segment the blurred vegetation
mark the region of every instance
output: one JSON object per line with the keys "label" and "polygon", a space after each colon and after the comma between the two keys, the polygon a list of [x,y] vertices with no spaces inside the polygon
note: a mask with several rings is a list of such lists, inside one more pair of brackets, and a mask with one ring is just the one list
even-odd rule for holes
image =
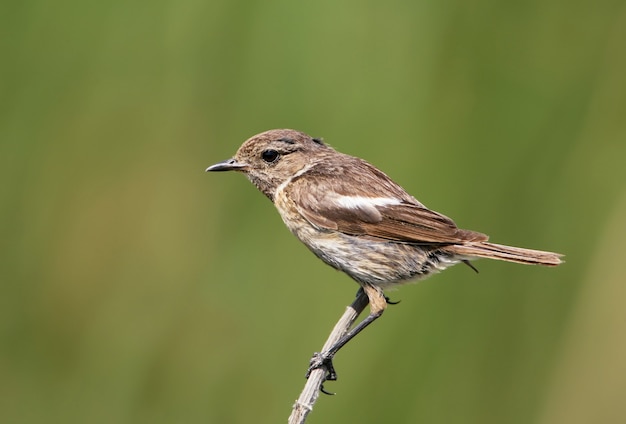
{"label": "blurred vegetation", "polygon": [[425,204],[456,219],[459,226],[489,233],[493,241],[564,252],[568,263],[556,269],[479,261],[479,276],[462,266],[390,295],[401,302],[336,357],[339,381],[326,387],[339,395],[318,401],[309,422],[493,424],[626,422],[625,262],[621,256],[626,238],[626,6],[623,1],[389,1],[120,1],[30,0],[0,4],[0,423],[284,423],[301,388],[309,356],[319,347],[358,286],[314,258],[283,226],[272,205],[239,175],[204,175],[206,166],[230,156],[247,137],[269,128],[292,127],[323,137],[339,150],[366,158],[387,172]]}

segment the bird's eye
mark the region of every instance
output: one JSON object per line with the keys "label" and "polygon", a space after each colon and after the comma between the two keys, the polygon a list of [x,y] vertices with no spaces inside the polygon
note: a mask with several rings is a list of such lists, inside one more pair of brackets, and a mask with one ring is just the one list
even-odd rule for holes
{"label": "bird's eye", "polygon": [[264,151],[263,151],[261,156],[264,161],[268,163],[272,163],[276,161],[278,159],[279,155],[278,151],[272,150],[266,150]]}

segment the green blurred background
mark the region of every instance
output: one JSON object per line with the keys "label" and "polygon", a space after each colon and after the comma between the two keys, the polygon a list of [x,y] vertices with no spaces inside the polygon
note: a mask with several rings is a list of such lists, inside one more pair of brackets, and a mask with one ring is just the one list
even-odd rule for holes
{"label": "green blurred background", "polygon": [[566,253],[567,263],[555,270],[480,260],[478,276],[463,266],[389,295],[401,302],[336,357],[339,381],[326,386],[338,396],[320,398],[308,423],[626,423],[626,262],[623,257],[626,231],[626,4],[622,1],[329,1],[46,1],[30,0],[0,4],[0,423],[284,423],[302,387],[307,364],[357,290],[355,282],[317,261],[284,227],[272,205],[240,175],[205,175],[206,166],[231,156],[245,138],[267,129],[289,127],[319,136],[343,152],[360,156],[379,166],[426,205],[454,218],[459,226],[489,233],[493,241]]}

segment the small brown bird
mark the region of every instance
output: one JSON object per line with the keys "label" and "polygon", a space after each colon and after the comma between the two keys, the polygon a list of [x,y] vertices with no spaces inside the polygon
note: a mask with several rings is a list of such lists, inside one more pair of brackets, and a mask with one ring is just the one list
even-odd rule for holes
{"label": "small brown bird", "polygon": [[336,352],[353,337],[382,314],[388,303],[382,289],[424,278],[462,261],[473,268],[469,261],[480,257],[520,263],[553,266],[561,264],[560,254],[489,243],[486,235],[475,231],[459,229],[451,219],[427,208],[381,171],[362,159],[338,152],[320,140],[298,131],[287,129],[275,129],[258,134],[244,142],[233,158],[210,166],[206,171],[238,171],[244,173],[255,186],[273,202],[289,230],[326,264],[344,272],[357,281],[369,298],[370,314],[326,352],[322,352],[309,370],[323,366],[327,367],[329,381],[337,378],[331,361]]}

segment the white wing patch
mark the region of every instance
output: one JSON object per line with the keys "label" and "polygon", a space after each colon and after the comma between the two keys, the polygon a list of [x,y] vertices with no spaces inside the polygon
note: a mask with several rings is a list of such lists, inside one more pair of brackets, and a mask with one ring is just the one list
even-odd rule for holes
{"label": "white wing patch", "polygon": [[378,197],[352,196],[338,196],[333,199],[336,204],[342,207],[350,209],[364,209],[366,210],[373,207],[380,206],[399,205],[403,202],[398,198]]}

